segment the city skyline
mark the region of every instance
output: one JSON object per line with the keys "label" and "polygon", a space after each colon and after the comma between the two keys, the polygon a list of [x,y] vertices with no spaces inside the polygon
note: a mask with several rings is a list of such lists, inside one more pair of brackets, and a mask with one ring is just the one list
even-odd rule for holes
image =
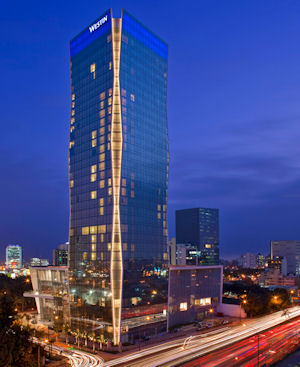
{"label": "city skyline", "polygon": [[[299,73],[299,56],[295,50],[300,34],[298,22],[299,6],[292,6],[266,1],[257,8],[246,2],[240,5],[236,0],[223,5],[221,1],[206,3],[188,2],[190,13],[188,17],[183,17],[177,2],[172,9],[163,4],[159,13],[148,3],[142,5],[135,1],[111,2],[84,9],[75,3],[70,14],[69,6],[62,7],[58,13],[55,3],[43,5],[43,13],[38,5],[33,7],[31,14],[19,4],[13,12],[10,4],[6,4],[2,33],[4,82],[7,86],[1,93],[3,108],[3,133],[1,137],[1,169],[3,173],[0,198],[5,210],[1,215],[1,258],[8,243],[18,243],[23,247],[25,259],[34,256],[49,257],[53,248],[68,239],[68,183],[66,159],[67,153],[69,109],[65,106],[69,98],[67,74],[68,66],[67,43],[72,36],[111,6],[119,14],[121,5],[168,42],[170,51],[168,106],[170,142],[169,235],[173,238],[175,231],[175,209],[198,207],[215,207],[220,209],[220,255],[239,255],[241,243],[244,250],[268,252],[269,241],[273,239],[299,239],[300,231],[297,227],[299,175],[297,171],[298,139],[297,80]],[[192,27],[196,27],[197,31],[193,36]]]}

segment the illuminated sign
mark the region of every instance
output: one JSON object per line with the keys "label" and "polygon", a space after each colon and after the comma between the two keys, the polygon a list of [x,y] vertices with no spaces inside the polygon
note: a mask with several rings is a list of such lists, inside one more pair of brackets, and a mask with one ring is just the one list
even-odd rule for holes
{"label": "illuminated sign", "polygon": [[108,17],[106,16],[108,15],[105,16],[91,26],[89,28],[90,33],[94,32],[97,29],[102,25],[107,22]]}

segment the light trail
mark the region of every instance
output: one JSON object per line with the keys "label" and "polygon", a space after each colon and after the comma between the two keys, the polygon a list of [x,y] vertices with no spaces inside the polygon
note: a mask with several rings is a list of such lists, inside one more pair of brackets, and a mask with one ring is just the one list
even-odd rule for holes
{"label": "light trail", "polygon": [[[104,367],[119,366],[142,367],[174,366],[182,364],[211,352],[227,347],[232,344],[239,342],[256,334],[281,324],[287,320],[287,319],[281,311],[256,319],[246,321],[246,326],[238,326],[230,328],[219,329],[219,333],[210,333],[194,336],[191,338],[182,338],[149,348],[143,350],[108,362],[104,362]],[[289,319],[300,316],[300,307],[294,307],[289,310]]]}

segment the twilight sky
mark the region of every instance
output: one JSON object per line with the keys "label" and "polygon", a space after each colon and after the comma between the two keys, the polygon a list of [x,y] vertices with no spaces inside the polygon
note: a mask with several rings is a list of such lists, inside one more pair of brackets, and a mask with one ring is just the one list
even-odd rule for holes
{"label": "twilight sky", "polygon": [[122,6],[167,42],[169,46],[168,110],[170,149],[169,214],[169,232],[172,237],[175,231],[174,215],[175,209],[201,206],[220,208],[220,247],[221,257],[237,255],[246,251],[268,253],[270,239],[300,239],[300,47],[300,2],[296,0],[185,0],[127,0],[53,1],[49,2],[16,0],[3,3],[0,15],[0,61],[1,77],[0,100],[1,113],[0,156],[0,259],[4,259],[4,249],[7,244],[18,243],[24,247],[25,259],[34,256],[51,257],[51,249],[68,239],[68,212],[67,155],[69,120],[69,74],[68,41],[111,6],[117,17]]}

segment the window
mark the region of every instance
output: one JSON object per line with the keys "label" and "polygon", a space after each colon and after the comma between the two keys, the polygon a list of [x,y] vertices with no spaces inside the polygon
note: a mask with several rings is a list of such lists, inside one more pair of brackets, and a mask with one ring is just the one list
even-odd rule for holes
{"label": "window", "polygon": [[126,196],[126,188],[122,188],[121,190],[121,194],[122,196]]}
{"label": "window", "polygon": [[109,106],[112,105],[112,97],[109,97],[108,100],[108,104]]}
{"label": "window", "polygon": [[97,136],[97,131],[95,130],[93,131],[92,132],[92,139],[95,139]]}
{"label": "window", "polygon": [[91,260],[94,260],[92,261],[96,260],[96,252],[92,252],[91,255]]}
{"label": "window", "polygon": [[100,188],[104,188],[105,186],[105,180],[100,180],[99,184]]}
{"label": "window", "polygon": [[70,180],[70,188],[73,188],[74,186],[74,180]]}
{"label": "window", "polygon": [[105,128],[103,127],[101,128],[100,129],[100,135],[104,135],[105,133]]}
{"label": "window", "polygon": [[160,211],[161,209],[161,205],[158,204],[157,206],[157,210]]}
{"label": "window", "polygon": [[100,120],[100,126],[103,127],[105,126],[105,119],[103,118],[101,119]]}
{"label": "window", "polygon": [[127,243],[123,243],[123,251],[127,251]]}
{"label": "window", "polygon": [[101,171],[105,170],[105,163],[103,162],[104,163],[100,163],[99,166],[99,170]]}
{"label": "window", "polygon": [[91,246],[91,251],[94,252],[96,251],[96,243],[92,243]]}
{"label": "window", "polygon": [[100,153],[101,153],[105,151],[105,144],[101,144],[103,145],[100,145]]}
{"label": "window", "polygon": [[161,213],[157,213],[157,218],[160,219],[161,219]]}
{"label": "window", "polygon": [[90,182],[95,182],[97,177],[97,174],[95,173],[93,174],[91,174],[90,178]]}
{"label": "window", "polygon": [[82,235],[88,235],[89,233],[89,227],[82,227]]}
{"label": "window", "polygon": [[112,68],[112,62],[109,62],[109,70],[113,69]]}
{"label": "window", "polygon": [[111,95],[112,97],[112,88],[110,88],[108,93],[110,97]]}
{"label": "window", "polygon": [[70,150],[74,145],[75,144],[74,141],[70,141],[69,146]]}
{"label": "window", "polygon": [[98,233],[106,233],[106,225],[99,225],[98,228]]}
{"label": "window", "polygon": [[163,253],[163,259],[166,260],[168,259],[168,254],[167,253]]}
{"label": "window", "polygon": [[99,202],[100,206],[104,206],[104,198],[100,198]]}
{"label": "window", "polygon": [[97,143],[97,139],[93,139],[91,143],[92,147],[96,147]]}
{"label": "window", "polygon": [[105,92],[102,92],[100,95],[100,100],[104,100],[105,98]]}
{"label": "window", "polygon": [[99,158],[100,162],[104,162],[105,160],[105,153],[101,153],[103,154],[100,154]]}
{"label": "window", "polygon": [[104,207],[100,207],[99,212],[100,215],[104,215]]}
{"label": "window", "polygon": [[130,97],[132,102],[136,101],[135,100],[135,98],[134,94],[131,94]]}
{"label": "window", "polygon": [[181,303],[180,304],[180,311],[187,311],[187,302],[183,302]]}
{"label": "window", "polygon": [[104,144],[105,142],[105,136],[102,135],[100,138],[100,144]]}
{"label": "window", "polygon": [[101,234],[100,237],[100,242],[103,243],[104,241],[104,234]]}
{"label": "window", "polygon": [[93,77],[94,80],[95,78],[95,63],[94,63],[90,65],[90,73],[92,73]]}
{"label": "window", "polygon": [[134,198],[135,196],[134,192],[135,191],[131,190],[131,198]]}
{"label": "window", "polygon": [[112,185],[112,181],[110,177],[108,180],[108,186],[111,186]]}
{"label": "window", "polygon": [[105,115],[105,109],[102,109],[100,112],[100,116],[102,119]]}
{"label": "window", "polygon": [[121,93],[122,96],[126,97],[126,90],[122,88]]}
{"label": "window", "polygon": [[134,252],[135,248],[134,244],[131,244],[131,252]]}
{"label": "window", "polygon": [[205,244],[205,248],[211,248],[211,244]]}
{"label": "window", "polygon": [[122,186],[125,186],[126,188],[126,178],[122,178]]}
{"label": "window", "polygon": [[96,173],[97,167],[97,165],[92,165],[91,168],[91,173]]}
{"label": "window", "polygon": [[108,243],[107,246],[108,251],[112,250],[111,249],[111,243]]}
{"label": "window", "polygon": [[90,226],[90,234],[96,234],[97,232],[97,226]]}
{"label": "window", "polygon": [[195,305],[200,306],[210,305],[211,303],[211,297],[209,297],[205,298],[195,299]]}
{"label": "window", "polygon": [[97,191],[91,191],[90,195],[91,197],[91,199],[96,199],[97,197]]}
{"label": "window", "polygon": [[91,242],[94,243],[97,241],[97,236],[95,235],[91,235]]}
{"label": "window", "polygon": [[112,189],[110,186],[108,189],[108,195],[111,196],[112,194]]}
{"label": "window", "polygon": [[76,100],[75,99],[75,94],[72,94],[72,101]]}

